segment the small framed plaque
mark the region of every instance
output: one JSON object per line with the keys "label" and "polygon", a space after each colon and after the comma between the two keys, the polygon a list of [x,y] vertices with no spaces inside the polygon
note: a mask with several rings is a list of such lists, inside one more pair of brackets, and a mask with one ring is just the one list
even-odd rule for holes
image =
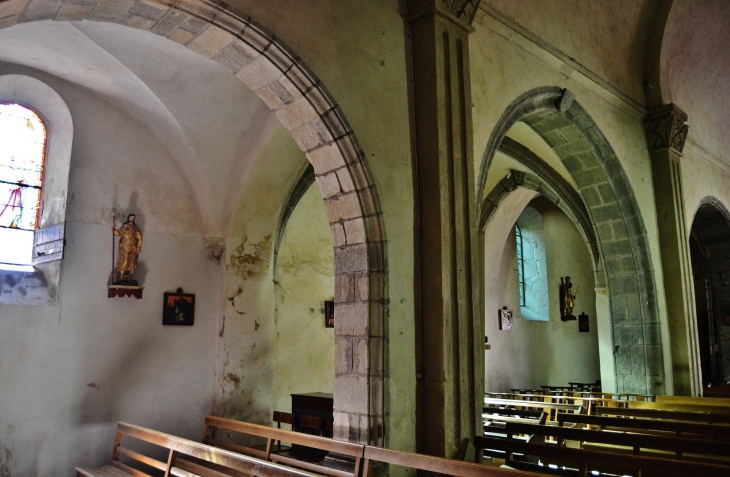
{"label": "small framed plaque", "polygon": [[498,311],[499,323],[499,330],[513,330],[513,312],[505,306]]}
{"label": "small framed plaque", "polygon": [[329,300],[324,302],[325,328],[334,328],[334,300]]}
{"label": "small framed plaque", "polygon": [[171,325],[194,326],[195,294],[183,293],[182,289],[178,288],[177,292],[165,292],[163,306],[163,325]]}

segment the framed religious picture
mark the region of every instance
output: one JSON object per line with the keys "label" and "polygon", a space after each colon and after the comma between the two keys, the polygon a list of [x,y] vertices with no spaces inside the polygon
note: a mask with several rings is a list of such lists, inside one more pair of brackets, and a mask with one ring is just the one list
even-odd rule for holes
{"label": "framed religious picture", "polygon": [[325,328],[334,328],[334,301],[330,300],[324,302]]}
{"label": "framed religious picture", "polygon": [[513,314],[511,310],[508,310],[506,306],[498,311],[499,323],[499,330],[513,330]]}
{"label": "framed religious picture", "polygon": [[190,326],[194,325],[195,294],[183,293],[182,289],[178,288],[177,292],[165,292],[163,306],[163,325],[177,325]]}
{"label": "framed religious picture", "polygon": [[579,328],[579,332],[589,332],[589,319],[588,315],[583,312],[578,316]]}

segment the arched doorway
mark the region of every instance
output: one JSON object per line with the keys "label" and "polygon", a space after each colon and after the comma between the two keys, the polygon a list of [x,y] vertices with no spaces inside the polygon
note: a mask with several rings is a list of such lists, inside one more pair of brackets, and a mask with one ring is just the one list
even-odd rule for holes
{"label": "arched doorway", "polygon": [[694,283],[695,301],[702,383],[706,395],[709,388],[716,388],[730,379],[730,314],[730,214],[722,203],[713,198],[706,198],[702,203],[696,213],[690,232],[690,251]]}

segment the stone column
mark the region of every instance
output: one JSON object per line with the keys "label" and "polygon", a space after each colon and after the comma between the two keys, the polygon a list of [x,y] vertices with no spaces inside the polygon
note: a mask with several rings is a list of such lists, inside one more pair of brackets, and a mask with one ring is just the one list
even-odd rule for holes
{"label": "stone column", "polygon": [[465,450],[467,442],[481,426],[481,404],[483,397],[483,355],[482,349],[483,325],[479,314],[477,252],[474,175],[468,38],[479,1],[408,0],[408,17],[412,42],[413,90],[419,218],[420,314],[421,359],[417,384],[417,447],[419,452],[440,456],[455,457]]}
{"label": "stone column", "polygon": [[687,115],[673,103],[650,109],[645,122],[645,129],[651,161],[658,225],[658,231],[668,315],[674,394],[696,396],[701,394],[701,381],[699,359],[699,350],[692,278],[681,169],[682,150],[688,132]]}

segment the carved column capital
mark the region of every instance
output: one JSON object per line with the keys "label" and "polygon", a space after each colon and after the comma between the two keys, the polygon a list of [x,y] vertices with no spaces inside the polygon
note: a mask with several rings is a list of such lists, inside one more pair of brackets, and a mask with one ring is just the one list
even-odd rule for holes
{"label": "carved column capital", "polygon": [[463,28],[469,31],[474,31],[471,26],[479,6],[481,0],[407,0],[408,17],[411,22],[428,13],[435,13],[450,19]]}
{"label": "carved column capital", "polygon": [[681,153],[688,133],[687,116],[680,108],[673,104],[668,104],[650,110],[644,122],[649,152],[662,149],[671,148]]}

